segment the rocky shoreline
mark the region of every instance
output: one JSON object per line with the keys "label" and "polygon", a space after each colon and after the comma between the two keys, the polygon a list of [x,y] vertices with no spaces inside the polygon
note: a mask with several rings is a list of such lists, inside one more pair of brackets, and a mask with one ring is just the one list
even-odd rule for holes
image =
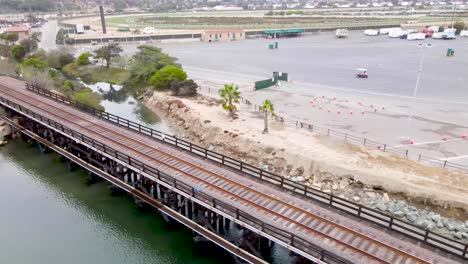
{"label": "rocky shoreline", "polygon": [[[308,160],[309,168],[300,162],[293,162],[287,158],[300,160],[304,157],[292,155],[284,148],[277,149],[269,145],[262,145],[259,140],[246,138],[246,133],[218,126],[214,123],[210,117],[202,115],[196,111],[199,106],[214,113],[218,108],[218,100],[210,97],[199,96],[189,99],[181,99],[165,93],[156,93],[145,97],[146,105],[162,116],[165,116],[175,134],[183,138],[209,149],[238,159],[271,172],[281,175],[293,181],[300,182],[340,197],[386,213],[437,233],[446,235],[455,238],[464,242],[468,242],[468,220],[466,220],[467,207],[459,207],[445,203],[440,204],[427,198],[413,197],[408,193],[402,194],[389,190],[377,184],[365,184],[356,176],[357,171],[345,171],[341,168],[325,167],[312,159]],[[253,112],[246,115],[241,114],[238,120],[233,120],[228,122],[242,122],[249,118],[257,118]],[[380,159],[379,154],[368,151],[364,158]],[[271,123],[272,128],[282,129],[280,124]],[[349,151],[354,151],[354,146],[348,146]]]}

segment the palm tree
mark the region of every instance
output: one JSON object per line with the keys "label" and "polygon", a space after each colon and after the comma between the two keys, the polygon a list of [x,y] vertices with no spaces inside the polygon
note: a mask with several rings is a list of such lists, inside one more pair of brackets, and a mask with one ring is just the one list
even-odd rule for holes
{"label": "palm tree", "polygon": [[269,113],[273,116],[275,116],[274,107],[273,103],[269,100],[265,100],[263,103],[263,105],[258,108],[264,112],[264,129],[263,133],[268,133],[268,113]]}
{"label": "palm tree", "polygon": [[221,104],[224,110],[228,111],[231,116],[232,116],[237,109],[236,105],[234,104],[239,103],[240,93],[239,88],[237,85],[231,84],[225,84],[223,89],[219,90],[219,93],[221,97]]}

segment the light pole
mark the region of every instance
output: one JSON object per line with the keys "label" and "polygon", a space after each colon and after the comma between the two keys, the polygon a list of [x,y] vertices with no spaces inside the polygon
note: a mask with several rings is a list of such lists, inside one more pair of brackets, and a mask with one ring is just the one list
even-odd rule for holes
{"label": "light pole", "polygon": [[[417,45],[419,49],[422,49],[420,59],[419,66],[417,74],[416,81],[413,91],[412,95],[413,99],[415,99],[417,95],[419,88],[420,80],[423,69],[423,66],[425,54],[425,49],[428,48],[432,47],[432,43],[427,43],[425,46],[421,43]],[[409,112],[408,123],[408,131],[410,135],[411,133],[411,123],[413,114],[410,108]],[[409,137],[405,139],[412,141],[410,140],[413,140]]]}

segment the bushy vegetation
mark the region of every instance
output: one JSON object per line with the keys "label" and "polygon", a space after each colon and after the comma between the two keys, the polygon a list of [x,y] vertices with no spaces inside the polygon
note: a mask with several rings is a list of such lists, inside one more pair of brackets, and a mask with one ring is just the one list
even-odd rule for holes
{"label": "bushy vegetation", "polygon": [[172,65],[168,65],[157,71],[150,79],[150,84],[157,90],[166,90],[170,88],[171,86],[171,82],[176,81],[185,81],[187,77],[187,74],[180,68]]}
{"label": "bushy vegetation", "polygon": [[145,92],[146,87],[150,85],[149,81],[152,76],[159,70],[166,66],[171,65],[180,66],[176,63],[177,59],[166,54],[162,52],[160,48],[148,46],[138,46],[138,52],[133,55],[131,64],[130,65],[130,77],[128,83],[129,89],[134,95],[138,96]]}
{"label": "bushy vegetation", "polygon": [[18,39],[18,35],[13,33],[3,33],[5,34],[0,34],[0,39],[6,40],[5,41],[9,44],[16,42]]}
{"label": "bushy vegetation", "polygon": [[46,71],[48,68],[48,64],[44,61],[41,60],[37,58],[30,58],[25,60],[20,64],[21,68],[29,68],[27,67],[33,68],[39,71]]}
{"label": "bushy vegetation", "polygon": [[89,88],[86,88],[81,90],[74,93],[72,97],[72,99],[80,103],[85,104],[94,108],[104,111],[104,107],[100,105],[101,100],[101,96],[97,93],[93,93]]}
{"label": "bushy vegetation", "polygon": [[31,0],[27,1],[21,0],[0,0],[0,5],[2,9],[2,12],[31,12],[31,10],[33,10],[37,12],[54,11],[56,5],[56,1],[50,0]]}
{"label": "bushy vegetation", "polygon": [[15,46],[11,47],[10,53],[12,58],[13,59],[19,62],[20,61],[25,57],[26,53],[25,49],[20,45],[13,45]]}
{"label": "bushy vegetation", "polygon": [[79,65],[76,63],[70,63],[62,68],[62,71],[68,75],[81,78],[86,83],[106,82],[114,84],[124,84],[128,79],[130,75],[128,71],[123,69],[111,68],[106,68],[98,66],[90,65]]}
{"label": "bushy vegetation", "polygon": [[197,92],[198,85],[191,79],[183,81],[181,81],[175,80],[171,82],[171,89],[172,95],[177,96],[194,96],[198,93]]}
{"label": "bushy vegetation", "polygon": [[457,21],[454,25],[453,27],[456,29],[456,34],[460,34],[460,32],[466,28],[465,25],[466,24],[462,21]]}
{"label": "bushy vegetation", "polygon": [[74,60],[74,56],[63,49],[59,49],[61,50],[54,50],[48,53],[47,56],[47,61],[50,67],[56,69],[60,70],[61,69],[66,65],[72,63]]}
{"label": "bushy vegetation", "polygon": [[89,65],[90,63],[89,58],[91,55],[91,53],[87,52],[80,54],[76,61],[77,64],[80,65]]}
{"label": "bushy vegetation", "polygon": [[106,63],[106,68],[109,68],[111,63],[112,58],[117,57],[118,57],[121,52],[123,51],[119,44],[111,43],[98,49],[94,51],[95,55],[94,57],[97,59],[103,59]]}

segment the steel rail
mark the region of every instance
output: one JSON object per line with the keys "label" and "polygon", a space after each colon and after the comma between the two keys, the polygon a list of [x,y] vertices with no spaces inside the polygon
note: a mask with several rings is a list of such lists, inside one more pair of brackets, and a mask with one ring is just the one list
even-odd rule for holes
{"label": "steel rail", "polygon": [[[425,263],[429,263],[428,261],[396,248],[392,246],[351,229],[320,216],[314,214],[303,209],[285,202],[281,200],[253,189],[216,173],[210,171],[190,162],[181,159],[173,155],[155,148],[122,134],[117,134],[128,140],[148,148],[148,147],[179,162],[190,166],[216,177],[220,177],[224,180],[232,184],[236,185],[281,204],[289,208],[292,208],[320,221],[325,222],[346,232],[351,233],[368,241],[384,247],[394,252],[420,262]],[[238,198],[251,205],[294,224],[296,224],[307,230],[332,240],[346,247],[351,248],[369,257],[385,263],[391,263],[377,256],[355,246],[346,243],[324,232],[310,227],[264,206],[261,206],[239,195],[229,191],[229,192],[218,186],[206,180],[197,177],[166,163],[160,161],[148,155],[117,141],[107,136],[102,135],[84,126],[73,123],[75,126],[79,126],[88,131],[101,137],[111,141],[124,147],[139,155],[146,156],[148,159],[153,160],[162,165],[168,167],[194,179],[195,181],[202,182],[216,189],[229,195],[234,198]],[[66,113],[86,122],[93,125],[115,134],[115,132],[108,128],[97,123],[84,118],[68,111]],[[64,110],[44,101],[31,97],[27,99],[43,103],[56,109],[60,112],[64,112]],[[41,110],[58,117],[63,120],[68,121],[69,120],[56,114],[56,113],[40,108]],[[12,96],[34,107],[39,108],[34,104],[18,97],[19,96]],[[3,88],[11,89],[3,85],[0,85]],[[25,93],[17,92],[23,95],[27,96]]]}

